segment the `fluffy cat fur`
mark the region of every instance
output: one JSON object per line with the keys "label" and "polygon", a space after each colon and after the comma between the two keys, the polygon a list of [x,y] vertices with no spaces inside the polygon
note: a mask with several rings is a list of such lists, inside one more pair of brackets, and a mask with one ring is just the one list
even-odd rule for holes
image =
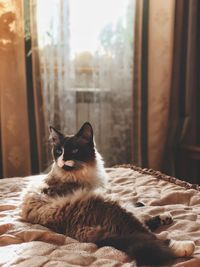
{"label": "fluffy cat fur", "polygon": [[[87,121],[81,128],[78,133],[73,136],[65,136],[54,128],[50,126],[50,139],[53,145],[52,152],[54,158],[54,162],[50,173],[41,181],[35,185],[31,185],[26,191],[23,197],[21,208],[21,216],[24,220],[33,223],[37,223],[46,226],[55,231],[69,236],[83,242],[94,242],[98,247],[105,246],[112,246],[125,252],[130,258],[135,260],[139,266],[144,265],[155,265],[160,266],[169,262],[177,257],[192,255],[195,245],[191,242],[183,242],[167,240],[160,240],[132,214],[128,212],[116,202],[104,197],[103,191],[106,183],[106,173],[103,166],[103,162],[100,155],[97,151],[94,143],[92,126]],[[153,224],[152,229],[158,226],[160,218],[157,217],[149,222],[149,228]]]}

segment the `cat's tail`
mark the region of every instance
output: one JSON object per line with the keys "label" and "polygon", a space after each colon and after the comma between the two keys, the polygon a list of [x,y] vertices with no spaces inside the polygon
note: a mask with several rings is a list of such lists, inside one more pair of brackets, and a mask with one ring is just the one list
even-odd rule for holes
{"label": "cat's tail", "polygon": [[144,265],[148,265],[159,266],[166,264],[175,259],[175,255],[165,242],[165,241],[157,239],[150,235],[143,233],[134,233],[134,235],[126,237],[112,237],[103,239],[96,242],[97,247],[111,246],[122,251],[126,253],[130,258],[135,260],[138,266]]}

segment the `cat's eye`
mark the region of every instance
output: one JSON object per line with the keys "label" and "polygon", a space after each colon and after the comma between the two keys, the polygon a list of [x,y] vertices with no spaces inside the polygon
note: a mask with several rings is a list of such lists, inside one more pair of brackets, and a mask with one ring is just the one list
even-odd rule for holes
{"label": "cat's eye", "polygon": [[57,148],[56,147],[55,152],[59,157],[63,152],[62,148]]}
{"label": "cat's eye", "polygon": [[78,148],[76,148],[72,150],[72,153],[75,154],[78,152]]}

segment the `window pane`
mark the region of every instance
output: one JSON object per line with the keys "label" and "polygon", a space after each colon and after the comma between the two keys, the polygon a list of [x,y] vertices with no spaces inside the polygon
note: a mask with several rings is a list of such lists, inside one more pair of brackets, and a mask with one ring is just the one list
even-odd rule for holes
{"label": "window pane", "polygon": [[45,116],[47,124],[52,124],[67,133],[72,134],[86,121],[90,121],[94,128],[96,143],[106,162],[107,166],[122,163],[129,163],[131,160],[131,134],[132,112],[131,104],[132,102],[133,58],[133,42],[134,0],[67,0],[44,0],[42,1],[36,0],[36,13],[32,15],[38,17],[34,26],[38,41],[39,54],[42,85],[45,107]]}

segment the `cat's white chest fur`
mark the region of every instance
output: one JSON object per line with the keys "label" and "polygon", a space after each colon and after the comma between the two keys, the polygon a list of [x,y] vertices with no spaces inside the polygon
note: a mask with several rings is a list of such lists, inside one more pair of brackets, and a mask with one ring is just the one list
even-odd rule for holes
{"label": "cat's white chest fur", "polygon": [[105,171],[104,164],[104,163],[101,156],[95,148],[95,154],[96,162],[94,165],[90,165],[86,163],[82,164],[82,168],[76,170],[66,171],[62,168],[64,165],[69,166],[73,166],[74,162],[73,160],[63,161],[63,154],[59,157],[57,161],[53,163],[52,169],[48,176],[47,180],[50,181],[51,177],[54,179],[56,178],[54,177],[58,177],[59,181],[63,182],[78,182],[83,185],[83,187],[91,189],[95,189],[99,187],[101,188],[104,187],[107,182],[107,175]]}

